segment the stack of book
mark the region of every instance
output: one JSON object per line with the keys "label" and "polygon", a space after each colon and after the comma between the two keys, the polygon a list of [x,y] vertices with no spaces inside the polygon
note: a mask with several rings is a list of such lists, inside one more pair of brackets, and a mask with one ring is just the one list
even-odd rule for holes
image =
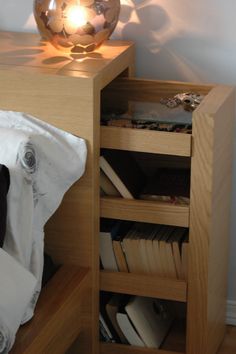
{"label": "stack of book", "polygon": [[135,222],[107,219],[102,218],[100,229],[100,257],[102,266],[105,270],[157,275],[161,277],[166,277],[174,279],[187,279],[188,236],[188,228]]}
{"label": "stack of book", "polygon": [[136,346],[154,348],[160,348],[172,324],[176,314],[173,310],[173,306],[170,302],[162,300],[151,298],[136,296],[132,296],[117,294],[112,294],[102,293],[100,303],[100,340],[107,342],[113,342],[133,345]]}
{"label": "stack of book", "polygon": [[100,186],[102,195],[106,195],[116,197],[122,197],[128,199],[141,199],[163,201],[176,204],[189,204],[190,192],[190,173],[189,169],[179,168],[158,168],[152,177],[147,177],[139,165],[130,152],[121,150],[103,149],[100,158],[100,169],[101,173],[100,178]]}

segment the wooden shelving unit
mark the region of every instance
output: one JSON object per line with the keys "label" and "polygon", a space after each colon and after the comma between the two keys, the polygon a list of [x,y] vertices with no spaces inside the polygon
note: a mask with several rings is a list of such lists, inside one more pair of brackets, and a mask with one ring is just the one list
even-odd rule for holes
{"label": "wooden shelving unit", "polygon": [[102,104],[116,108],[128,106],[128,101],[145,101],[153,102],[165,97],[171,97],[180,92],[193,91],[206,95],[203,101],[193,114],[192,135],[123,128],[101,126],[101,147],[161,155],[166,156],[167,162],[170,155],[178,157],[190,157],[191,187],[190,205],[173,205],[160,202],[137,200],[127,200],[120,198],[102,197],[100,201],[100,215],[103,217],[189,227],[189,247],[188,278],[186,282],[139,274],[100,271],[100,289],[113,292],[144,296],[179,301],[187,303],[187,327],[185,333],[175,335],[184,338],[184,343],[181,350],[177,350],[176,340],[161,349],[140,348],[115,344],[101,344],[99,353],[106,354],[171,354],[175,353],[198,354],[215,354],[224,336],[226,301],[227,258],[232,167],[232,156],[235,94],[233,88],[224,86],[207,86],[182,83],[123,78],[113,82],[104,89],[102,95]]}
{"label": "wooden shelving unit", "polygon": [[[62,54],[34,34],[1,32],[0,37],[1,44],[0,53],[0,109],[25,112],[53,125],[85,139],[88,149],[86,173],[66,194],[61,206],[47,225],[45,241],[47,251],[62,268],[43,293],[37,314],[38,322],[29,323],[26,329],[19,333],[13,353],[70,354],[171,354],[175,353],[198,354],[215,354],[224,336],[229,220],[234,109],[234,91],[231,87],[133,79],[126,77],[134,75],[134,48],[131,42],[107,41],[97,52],[96,56],[79,55],[79,60],[74,60],[68,55]],[[100,216],[190,227],[188,278],[186,282],[137,274],[123,274],[99,271],[99,220]],[[99,198],[99,153],[101,147],[162,155],[167,160],[171,157],[191,159],[191,194],[189,207],[143,201],[106,198]],[[110,291],[157,297],[185,302],[187,306],[187,331],[180,335],[175,330],[176,338],[161,349],[136,348],[117,344],[99,344],[99,290]],[[193,131],[190,135],[100,127],[100,117],[101,105],[119,106],[127,103],[128,99],[154,101],[186,91],[196,91],[207,96],[193,115]],[[52,318],[47,317],[48,302],[51,306]],[[59,321],[62,316],[66,323]]]}

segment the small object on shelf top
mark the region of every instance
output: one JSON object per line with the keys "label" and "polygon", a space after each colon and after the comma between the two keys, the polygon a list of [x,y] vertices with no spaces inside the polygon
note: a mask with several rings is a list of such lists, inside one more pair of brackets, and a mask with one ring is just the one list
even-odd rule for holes
{"label": "small object on shelf top", "polygon": [[177,94],[172,98],[164,98],[160,100],[160,103],[167,106],[169,108],[175,108],[181,105],[182,105],[185,111],[189,111],[191,112],[195,110],[201,102],[203,100],[204,96],[194,92],[188,92],[184,93],[181,93]]}

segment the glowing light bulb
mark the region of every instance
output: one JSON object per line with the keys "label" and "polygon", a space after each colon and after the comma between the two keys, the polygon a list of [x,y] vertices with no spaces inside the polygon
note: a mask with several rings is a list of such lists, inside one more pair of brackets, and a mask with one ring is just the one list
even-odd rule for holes
{"label": "glowing light bulb", "polygon": [[80,27],[81,26],[85,25],[87,22],[85,9],[83,7],[79,6],[72,6],[68,9],[67,16],[67,17],[71,25]]}

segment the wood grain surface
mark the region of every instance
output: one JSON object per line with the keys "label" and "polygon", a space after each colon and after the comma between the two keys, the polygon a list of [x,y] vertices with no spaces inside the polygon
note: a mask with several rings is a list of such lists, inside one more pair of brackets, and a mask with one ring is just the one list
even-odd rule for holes
{"label": "wood grain surface", "polygon": [[100,202],[101,212],[101,216],[103,217],[136,221],[162,224],[187,227],[189,226],[189,206],[185,205],[176,205],[169,203],[165,202],[151,201],[132,199],[117,198],[109,197],[102,197]]}
{"label": "wood grain surface", "polygon": [[151,275],[136,274],[132,273],[102,271],[100,271],[100,286],[101,290],[134,295],[153,297],[158,298],[186,302],[187,296],[187,283],[184,281],[159,277]]}

